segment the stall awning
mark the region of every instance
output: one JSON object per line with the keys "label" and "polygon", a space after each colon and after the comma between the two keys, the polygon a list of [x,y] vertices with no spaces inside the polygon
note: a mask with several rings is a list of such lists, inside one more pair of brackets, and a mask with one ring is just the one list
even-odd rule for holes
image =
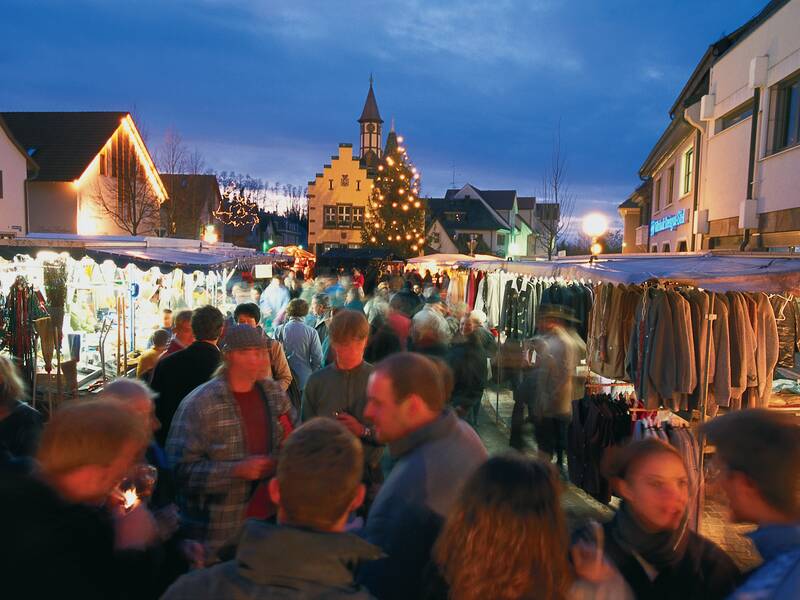
{"label": "stall awning", "polygon": [[18,255],[36,257],[42,252],[66,253],[76,260],[88,257],[98,262],[112,260],[120,269],[132,264],[143,270],[157,268],[165,273],[178,269],[187,272],[201,271],[206,272],[228,268],[250,269],[257,264],[292,261],[292,257],[279,254],[262,254],[248,248],[241,248],[227,244],[209,246],[193,240],[176,240],[135,237],[112,237],[52,236],[35,234],[25,238],[0,242],[0,257],[9,260]]}
{"label": "stall awning", "polygon": [[767,255],[697,253],[686,255],[674,255],[602,256],[592,263],[585,257],[566,258],[554,261],[503,261],[487,262],[477,261],[461,262],[460,266],[491,270],[500,269],[515,273],[568,279],[602,281],[625,284],[637,284],[652,280],[682,283],[715,291],[760,291],[774,293],[800,291],[800,257],[771,257]]}
{"label": "stall awning", "polygon": [[498,261],[497,256],[483,255],[478,254],[473,257],[463,254],[446,254],[441,253],[421,256],[408,259],[407,263],[412,265],[431,264],[443,267],[453,265],[460,262],[471,261]]}

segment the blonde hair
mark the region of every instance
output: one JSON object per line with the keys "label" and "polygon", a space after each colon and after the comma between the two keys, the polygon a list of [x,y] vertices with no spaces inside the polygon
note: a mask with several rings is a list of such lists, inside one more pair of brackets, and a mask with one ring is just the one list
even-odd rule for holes
{"label": "blonde hair", "polygon": [[37,455],[37,459],[47,474],[63,474],[88,465],[108,465],[120,454],[127,443],[134,442],[144,447],[148,442],[150,435],[141,419],[130,411],[123,403],[117,400],[92,400],[71,403],[58,410],[44,427]]}
{"label": "blonde hair", "polygon": [[0,355],[0,406],[9,406],[19,400],[22,400],[26,392],[26,386],[16,365],[12,360]]}

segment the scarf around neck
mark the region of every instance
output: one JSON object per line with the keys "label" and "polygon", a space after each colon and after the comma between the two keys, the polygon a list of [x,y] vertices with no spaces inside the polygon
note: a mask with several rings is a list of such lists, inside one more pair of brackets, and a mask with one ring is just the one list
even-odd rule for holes
{"label": "scarf around neck", "polygon": [[682,560],[686,550],[688,539],[688,511],[684,516],[677,530],[655,533],[645,531],[627,504],[623,501],[612,522],[611,533],[617,543],[629,552],[635,552],[655,568],[660,571],[666,568],[675,566]]}

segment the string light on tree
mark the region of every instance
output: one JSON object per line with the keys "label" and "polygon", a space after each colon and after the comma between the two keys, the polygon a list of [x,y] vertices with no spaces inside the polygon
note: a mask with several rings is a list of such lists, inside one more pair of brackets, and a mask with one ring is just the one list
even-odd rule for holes
{"label": "string light on tree", "polygon": [[424,232],[424,205],[419,199],[421,181],[419,172],[410,161],[405,146],[400,146],[403,140],[392,130],[388,136],[383,157],[377,169],[368,210],[362,228],[362,241],[366,246],[384,248],[388,248],[400,257],[406,258],[420,254],[424,244],[424,239],[419,232]]}
{"label": "string light on tree", "polygon": [[252,230],[259,224],[258,205],[247,195],[245,190],[241,190],[231,187],[224,192],[222,199],[217,209],[213,211],[214,217],[224,224],[229,225],[235,228],[248,227]]}

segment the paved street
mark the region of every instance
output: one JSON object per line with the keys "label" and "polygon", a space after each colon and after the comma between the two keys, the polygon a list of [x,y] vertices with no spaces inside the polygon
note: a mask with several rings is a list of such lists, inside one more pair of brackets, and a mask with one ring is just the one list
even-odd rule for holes
{"label": "paved street", "polygon": [[[706,489],[705,502],[701,524],[701,533],[722,547],[742,569],[750,570],[761,562],[751,543],[744,535],[752,527],[732,525],[726,519],[727,510],[720,491],[709,485]],[[493,389],[485,392],[479,423],[478,432],[491,454],[508,451],[508,430],[513,402],[510,391],[506,390],[497,391]],[[567,482],[563,500],[563,504],[571,528],[593,518],[603,521],[611,517],[613,509],[598,502],[573,485]],[[531,457],[536,455],[530,430],[526,430],[526,439],[530,444],[525,451]],[[611,505],[617,504],[618,500],[614,498]],[[496,408],[500,419],[496,419]]]}

